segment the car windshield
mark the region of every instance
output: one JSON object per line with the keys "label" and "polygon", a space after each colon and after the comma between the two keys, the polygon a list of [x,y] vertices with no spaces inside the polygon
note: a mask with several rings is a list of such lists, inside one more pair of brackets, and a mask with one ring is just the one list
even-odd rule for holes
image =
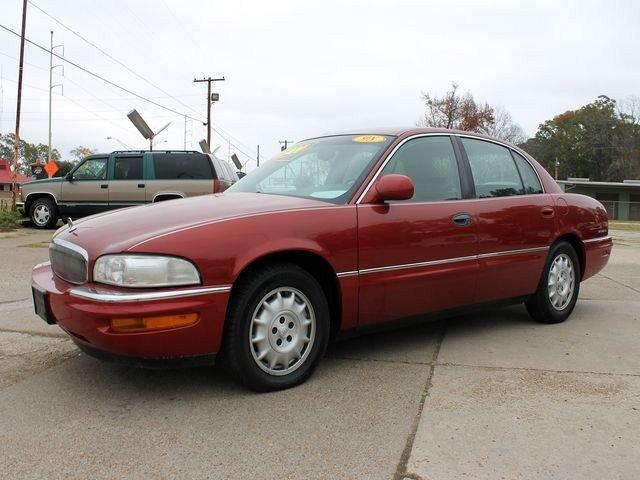
{"label": "car windshield", "polygon": [[347,202],[370,168],[394,137],[387,135],[340,135],[306,140],[293,145],[263,165],[248,174],[226,192],[252,192],[310,198],[324,200],[333,203],[343,203]]}

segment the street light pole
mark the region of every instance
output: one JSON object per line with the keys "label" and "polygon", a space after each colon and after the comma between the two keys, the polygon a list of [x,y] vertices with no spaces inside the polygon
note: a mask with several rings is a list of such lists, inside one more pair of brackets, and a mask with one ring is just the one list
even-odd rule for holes
{"label": "street light pole", "polygon": [[209,78],[203,78],[199,80],[194,78],[194,83],[207,82],[207,138],[207,144],[211,146],[211,104],[219,99],[219,95],[214,93],[212,97],[211,86],[211,82],[221,81],[225,81],[225,76],[218,78],[207,77]]}

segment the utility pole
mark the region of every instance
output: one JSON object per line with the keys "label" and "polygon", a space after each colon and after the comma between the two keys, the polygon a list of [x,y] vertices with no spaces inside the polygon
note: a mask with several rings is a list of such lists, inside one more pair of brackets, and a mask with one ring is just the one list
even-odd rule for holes
{"label": "utility pole", "polygon": [[50,31],[50,53],[49,86],[49,106],[48,129],[48,161],[49,163],[52,159],[51,151],[52,153],[52,90],[56,87],[61,87],[63,93],[63,84],[53,84],[53,69],[60,67],[64,75],[64,65],[53,65],[53,52],[55,48],[62,48],[62,54],[64,57],[64,49],[63,45],[53,45],[53,31]]}
{"label": "utility pole", "polygon": [[257,158],[256,156],[257,167],[261,166],[260,165],[260,146],[258,143],[257,148]]}
{"label": "utility pole", "polygon": [[22,85],[23,74],[24,56],[26,21],[26,16],[27,0],[23,0],[22,22],[21,37],[19,61],[18,86],[17,95],[16,118],[16,122],[14,144],[14,153],[12,177],[12,211],[15,211],[16,207],[16,193],[17,195],[16,181],[18,169],[19,149],[20,135],[19,137],[21,107]]}
{"label": "utility pole", "polygon": [[194,78],[194,83],[207,82],[207,124],[206,122],[207,130],[207,143],[211,145],[211,104],[219,100],[219,94],[211,92],[211,83],[218,81],[223,81],[225,80],[224,76],[219,78],[213,78],[211,77],[199,79],[199,80]]}
{"label": "utility pole", "polygon": [[281,151],[283,151],[287,149],[289,143],[293,143],[295,141],[289,140],[282,140],[278,142],[281,146]]}

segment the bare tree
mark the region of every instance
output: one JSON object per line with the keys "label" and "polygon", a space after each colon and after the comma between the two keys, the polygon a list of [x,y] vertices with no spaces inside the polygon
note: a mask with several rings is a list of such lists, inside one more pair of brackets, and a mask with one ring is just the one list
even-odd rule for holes
{"label": "bare tree", "polygon": [[485,133],[489,136],[515,144],[521,144],[527,141],[527,136],[522,128],[514,122],[510,114],[503,107],[499,106],[494,108],[494,121],[486,127]]}
{"label": "bare tree", "polygon": [[426,111],[423,118],[418,122],[419,126],[444,128],[480,132],[485,132],[489,125],[494,122],[494,109],[486,103],[482,104],[477,102],[469,92],[462,95],[458,93],[458,84],[452,81],[452,88],[441,98],[423,92],[421,97],[425,104]]}

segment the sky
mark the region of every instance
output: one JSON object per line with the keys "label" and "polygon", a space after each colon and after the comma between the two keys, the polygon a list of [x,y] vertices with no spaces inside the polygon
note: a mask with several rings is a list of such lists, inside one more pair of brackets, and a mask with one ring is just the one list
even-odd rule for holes
{"label": "sky", "polygon": [[[70,65],[54,69],[53,84],[52,109],[52,143],[66,158],[70,149],[83,145],[102,151],[149,147],[125,114],[135,107],[155,131],[168,122],[170,126],[157,137],[155,149],[183,149],[199,149],[198,141],[206,136],[206,84],[193,82],[194,77],[225,76],[225,81],[212,84],[221,99],[212,108],[213,143],[222,158],[235,152],[250,171],[255,166],[256,148],[259,143],[262,160],[278,153],[280,140],[297,141],[324,133],[384,126],[414,126],[424,111],[420,93],[444,94],[453,80],[477,99],[504,107],[528,135],[534,135],[539,124],[566,110],[578,108],[603,94],[620,100],[640,92],[640,2],[634,1],[346,1],[87,0],[35,0],[27,6],[27,38],[48,48],[52,29],[55,44],[64,44],[64,57],[108,80],[179,113],[173,113],[109,85]],[[33,143],[48,143],[49,53],[27,44],[25,58],[21,137]],[[0,133],[14,132],[18,70],[19,38],[0,28],[0,63],[2,70]],[[23,0],[0,0],[0,24],[19,33]],[[42,10],[99,47],[108,57],[44,14]]]}

